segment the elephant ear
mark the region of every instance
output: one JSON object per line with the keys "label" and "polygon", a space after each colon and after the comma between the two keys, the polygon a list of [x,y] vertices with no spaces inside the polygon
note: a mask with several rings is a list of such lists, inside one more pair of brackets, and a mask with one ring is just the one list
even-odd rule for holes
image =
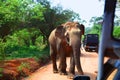
{"label": "elephant ear", "polygon": [[62,38],[64,35],[65,30],[62,25],[58,25],[60,26],[57,26],[55,32],[55,36],[56,36],[60,38]]}
{"label": "elephant ear", "polygon": [[80,24],[80,30],[82,31],[82,35],[84,35],[85,29],[84,25],[82,24]]}

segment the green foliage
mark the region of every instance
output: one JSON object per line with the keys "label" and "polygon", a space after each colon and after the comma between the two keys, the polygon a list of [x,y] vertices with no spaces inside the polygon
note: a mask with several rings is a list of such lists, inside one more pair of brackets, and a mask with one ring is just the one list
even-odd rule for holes
{"label": "green foliage", "polygon": [[30,69],[30,67],[29,63],[22,62],[20,66],[18,66],[18,71],[22,71],[24,67],[25,68]]}
{"label": "green foliage", "polygon": [[6,56],[5,54],[5,50],[7,46],[8,45],[4,43],[2,38],[1,40],[0,38],[0,62],[5,60]]}
{"label": "green foliage", "polygon": [[[42,53],[42,51],[46,46],[47,45],[43,43],[43,37],[38,34],[40,34],[39,30],[32,28],[30,29],[24,29],[17,31],[13,34],[6,37],[6,42],[4,42],[4,46],[5,44],[6,46],[4,50],[4,52],[7,58],[5,59],[9,59],[22,58],[30,57],[30,58],[32,57],[38,59],[43,55],[45,55],[43,51]],[[47,51],[44,52],[48,54],[46,55],[48,55],[49,51],[48,53],[48,49]],[[3,47],[2,42],[1,44],[2,46],[0,47]],[[34,37],[34,40],[33,39]],[[33,43],[34,42],[34,45]]]}
{"label": "green foliage", "polygon": [[25,57],[30,58],[36,58],[34,59],[38,60],[45,55],[49,56],[47,55],[49,55],[49,50],[48,48],[45,52],[44,49],[45,47],[40,50],[36,48],[38,47],[34,46],[29,46],[31,47],[23,46],[19,47],[21,46],[14,46],[12,47],[10,49],[10,47],[7,49],[5,50],[7,50],[6,54],[6,56],[7,54],[6,59],[10,59],[23,58],[27,58]]}
{"label": "green foliage", "polygon": [[24,29],[17,31],[15,31],[13,35],[12,35],[7,36],[6,40],[7,38],[7,43],[10,45],[17,45],[21,46],[28,45],[26,46],[35,45],[36,37],[37,39],[40,35],[39,36],[40,32],[40,31],[34,28],[24,28]]}
{"label": "green foliage", "polygon": [[100,37],[101,34],[102,26],[98,24],[94,24],[93,27],[90,27],[86,28],[86,29],[85,33],[88,34],[98,34]]}
{"label": "green foliage", "polygon": [[102,27],[103,18],[101,17],[92,17],[90,21],[92,25],[91,29],[90,27],[86,29],[86,34],[98,34],[100,38],[101,35]]}
{"label": "green foliage", "polygon": [[120,39],[120,26],[115,26],[113,32],[113,36],[118,39]]}
{"label": "green foliage", "polygon": [[2,77],[2,74],[1,74],[3,70],[3,68],[0,68],[0,77]]}
{"label": "green foliage", "polygon": [[[39,3],[37,4],[35,3],[31,0],[7,0],[5,1],[1,1],[0,4],[1,4],[0,7],[0,32],[3,32],[1,33],[0,34],[3,34],[3,35],[2,37],[6,36],[4,34],[9,34],[11,31],[14,31],[21,28],[26,27],[27,27],[27,25],[31,23],[30,20],[33,19],[39,19],[40,21],[44,19],[43,15],[43,11],[45,10]],[[8,29],[6,32],[1,29],[1,28],[5,28],[6,26]],[[9,33],[7,33],[8,31]]]}
{"label": "green foliage", "polygon": [[29,76],[25,74],[24,69],[27,69],[25,68],[30,69],[30,67],[29,63],[25,62],[22,62],[20,66],[17,67],[19,68],[17,68],[20,73],[20,75],[26,77],[24,76]]}
{"label": "green foliage", "polygon": [[85,30],[85,34],[87,34],[91,31],[91,27],[86,27]]}
{"label": "green foliage", "polygon": [[94,26],[93,26],[91,31],[90,32],[90,33],[95,34],[99,34],[100,35],[101,34],[102,26],[98,24],[94,24]]}

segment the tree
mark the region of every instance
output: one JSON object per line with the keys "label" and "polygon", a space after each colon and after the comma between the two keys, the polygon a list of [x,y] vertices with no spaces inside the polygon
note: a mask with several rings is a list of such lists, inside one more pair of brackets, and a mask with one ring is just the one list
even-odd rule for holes
{"label": "tree", "polygon": [[0,7],[0,27],[1,25],[0,29],[0,33],[2,38],[12,32],[14,32],[14,31],[19,29],[22,28],[29,26],[28,24],[32,22],[29,21],[32,19],[37,19],[41,20],[45,19],[43,17],[43,12],[44,8],[38,3],[37,4],[33,2],[31,1],[33,0],[7,0],[5,1],[1,1],[0,4],[1,4]]}
{"label": "tree", "polygon": [[51,5],[49,1],[45,0],[40,0],[38,1],[46,10],[43,12],[44,20],[43,19],[40,23],[38,20],[36,22],[41,24],[37,26],[39,27],[39,28],[44,37],[44,39],[46,39],[47,40],[51,31],[56,27],[61,24],[67,21],[71,21],[72,19],[72,21],[76,19],[76,18],[80,20],[80,19],[79,15],[71,10],[66,9],[68,10],[63,10],[61,6],[60,5],[51,7]]}
{"label": "tree", "polygon": [[90,33],[99,34],[100,36],[102,28],[103,18],[101,17],[92,17],[90,21],[93,25],[92,26]]}

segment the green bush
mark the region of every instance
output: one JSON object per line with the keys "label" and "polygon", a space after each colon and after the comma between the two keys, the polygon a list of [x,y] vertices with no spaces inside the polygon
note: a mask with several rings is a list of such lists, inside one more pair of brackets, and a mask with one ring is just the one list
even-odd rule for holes
{"label": "green bush", "polygon": [[17,67],[19,68],[17,68],[20,73],[20,75],[25,77],[29,75],[25,74],[24,70],[23,72],[24,68],[30,69],[30,67],[29,63],[23,62],[23,64],[22,62],[20,66]]}
{"label": "green bush", "polygon": [[[0,43],[1,48],[0,49],[3,49],[4,48],[4,50],[2,50],[2,55],[5,56],[6,56],[6,59],[10,59],[21,58],[35,58],[37,60],[42,56],[48,54],[48,52],[49,54],[48,49],[44,51],[44,49],[45,49],[47,45],[43,43],[43,38],[40,34],[39,36],[39,31],[35,29],[32,28],[32,30],[30,29],[26,29],[28,28],[17,31],[12,34],[7,36],[5,39],[6,40],[3,44],[3,42]],[[32,38],[36,39],[32,41]],[[3,58],[5,57],[0,57]],[[5,47],[3,47],[4,45]],[[33,37],[34,36],[36,37]],[[33,43],[35,44],[32,44]],[[4,52],[4,55],[3,54]]]}

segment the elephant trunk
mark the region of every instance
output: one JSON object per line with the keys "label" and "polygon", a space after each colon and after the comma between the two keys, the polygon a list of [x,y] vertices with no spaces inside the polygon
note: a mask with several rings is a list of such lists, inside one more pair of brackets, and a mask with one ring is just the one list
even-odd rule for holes
{"label": "elephant trunk", "polygon": [[71,45],[73,49],[73,55],[75,60],[75,64],[78,65],[80,65],[80,43],[79,46],[76,42],[76,45]]}
{"label": "elephant trunk", "polygon": [[76,67],[78,71],[82,76],[83,74],[83,73],[80,60],[80,56],[81,52],[80,51],[81,44],[81,40],[78,36],[76,39],[75,37],[72,41],[71,39],[71,44],[73,51],[73,55],[74,57],[73,58],[75,62]]}
{"label": "elephant trunk", "polygon": [[77,45],[73,47],[73,54],[74,58],[73,56],[75,63],[75,65],[80,75],[83,75],[83,73],[81,65],[80,56],[81,52],[80,51],[80,45]]}

